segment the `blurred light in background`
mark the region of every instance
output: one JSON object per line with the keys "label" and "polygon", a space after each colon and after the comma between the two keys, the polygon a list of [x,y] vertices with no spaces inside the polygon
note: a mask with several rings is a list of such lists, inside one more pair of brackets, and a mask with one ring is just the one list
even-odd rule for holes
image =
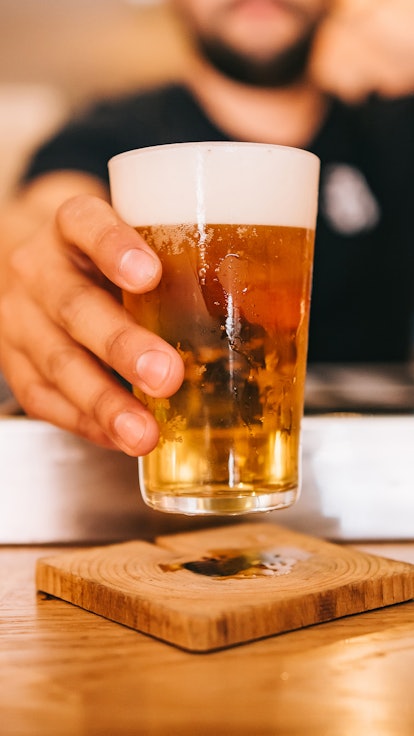
{"label": "blurred light in background", "polygon": [[20,171],[25,158],[44,136],[48,135],[65,115],[97,98],[112,96],[180,78],[185,67],[185,56],[183,40],[176,21],[167,4],[160,0],[37,0],[0,0],[0,23],[1,31],[0,58],[0,154],[2,158],[2,170],[0,174],[0,200],[8,193]]}
{"label": "blurred light in background", "polygon": [[0,22],[2,41],[0,45],[0,83],[44,83],[58,86],[74,105],[95,96],[116,93],[120,90],[153,84],[166,78],[176,77],[182,70],[181,53],[182,41],[174,15],[167,3],[156,0],[43,0],[0,0]]}

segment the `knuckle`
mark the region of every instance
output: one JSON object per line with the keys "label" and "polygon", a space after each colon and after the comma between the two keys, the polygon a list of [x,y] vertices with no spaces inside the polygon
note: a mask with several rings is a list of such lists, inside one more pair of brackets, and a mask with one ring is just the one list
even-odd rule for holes
{"label": "knuckle", "polygon": [[31,273],[32,269],[31,260],[28,256],[27,251],[27,247],[24,245],[20,245],[11,252],[8,259],[8,268],[10,279],[16,278],[20,280],[26,280],[27,275]]}
{"label": "knuckle", "polygon": [[104,223],[100,220],[95,227],[91,226],[90,235],[97,261],[104,265],[108,268],[109,264],[112,264],[119,248],[123,245],[125,238],[125,228],[128,227],[119,221],[112,220]]}
{"label": "knuckle", "polygon": [[2,293],[0,296],[0,323],[2,326],[3,333],[5,328],[9,323],[10,317],[12,316],[12,312],[10,308],[10,301],[9,297],[7,293]]}
{"label": "knuckle", "polygon": [[61,204],[56,213],[56,222],[59,229],[71,239],[82,237],[84,247],[88,244],[88,249],[92,248],[98,251],[109,237],[112,242],[113,237],[117,237],[121,223],[108,203],[99,197],[89,194],[80,194],[70,198]]}
{"label": "knuckle", "polygon": [[44,412],[44,392],[42,384],[38,381],[33,380],[26,383],[21,389],[21,394],[19,398],[19,402],[27,415],[31,418],[35,419],[39,419],[43,418]]}
{"label": "knuckle", "polygon": [[76,284],[72,284],[70,288],[64,293],[60,295],[60,299],[57,305],[57,323],[66,331],[70,332],[71,328],[75,324],[81,319],[85,319],[87,314],[86,304],[86,300],[90,292],[91,285],[87,283],[79,282]]}
{"label": "knuckle", "polygon": [[78,358],[80,351],[76,346],[67,345],[57,347],[50,352],[46,359],[46,367],[48,379],[53,383],[57,383],[64,370],[75,360]]}
{"label": "knuckle", "polygon": [[130,358],[132,353],[131,346],[131,327],[127,326],[122,326],[122,327],[112,332],[107,338],[105,342],[105,352],[107,356],[107,360],[111,365],[115,362],[119,363],[119,360],[123,358]]}
{"label": "knuckle", "polygon": [[102,426],[108,424],[107,417],[112,411],[114,403],[114,390],[113,386],[107,386],[99,391],[99,392],[92,397],[91,408],[91,413],[97,423]]}
{"label": "knuckle", "polygon": [[56,211],[56,219],[59,224],[75,217],[86,208],[93,207],[99,199],[99,198],[94,195],[88,194],[77,194],[71,197],[70,197],[60,204]]}
{"label": "knuckle", "polygon": [[102,249],[107,245],[112,248],[113,246],[113,242],[118,239],[122,236],[122,231],[124,227],[122,223],[118,221],[111,221],[101,225],[99,231],[97,231],[96,236],[96,243],[98,248]]}
{"label": "knuckle", "polygon": [[92,441],[102,441],[104,434],[103,430],[88,416],[79,410],[78,409],[73,421],[73,430],[75,433]]}

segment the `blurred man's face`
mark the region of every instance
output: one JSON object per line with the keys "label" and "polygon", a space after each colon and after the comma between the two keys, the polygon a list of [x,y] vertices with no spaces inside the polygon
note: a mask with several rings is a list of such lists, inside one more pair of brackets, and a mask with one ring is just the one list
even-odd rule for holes
{"label": "blurred man's face", "polygon": [[181,15],[200,49],[207,59],[223,73],[239,81],[259,86],[283,86],[292,83],[303,75],[316,26],[324,15],[331,0],[171,0]]}

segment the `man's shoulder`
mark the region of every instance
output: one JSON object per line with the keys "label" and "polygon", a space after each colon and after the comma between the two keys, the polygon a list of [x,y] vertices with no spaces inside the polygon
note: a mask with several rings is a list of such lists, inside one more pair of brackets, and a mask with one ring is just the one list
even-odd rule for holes
{"label": "man's shoulder", "polygon": [[158,117],[162,111],[167,111],[189,103],[190,99],[190,94],[183,85],[177,84],[167,84],[125,93],[102,100],[98,101],[87,110],[88,115],[94,114],[118,117],[119,116],[124,119],[127,114],[144,117]]}
{"label": "man's shoulder", "polygon": [[107,181],[107,161],[120,152],[138,148],[182,141],[193,135],[201,139],[207,137],[205,119],[198,105],[184,86],[177,84],[167,84],[155,88],[126,93],[93,102],[77,114],[51,139],[44,144],[31,161],[24,176],[26,180],[46,171],[58,169],[74,169],[90,173]]}

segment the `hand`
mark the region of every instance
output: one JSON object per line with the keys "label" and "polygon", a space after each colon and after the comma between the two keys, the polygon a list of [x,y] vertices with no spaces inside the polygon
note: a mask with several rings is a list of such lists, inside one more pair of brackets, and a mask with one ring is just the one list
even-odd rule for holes
{"label": "hand", "polygon": [[311,65],[311,76],[322,89],[351,103],[361,101],[373,91],[385,97],[394,97],[408,95],[414,93],[414,0],[333,0],[332,7],[316,38]]}
{"label": "hand", "polygon": [[148,453],[158,442],[158,428],[154,418],[131,393],[121,386],[111,369],[152,397],[166,397],[178,390],[183,378],[183,364],[177,352],[160,338],[138,326],[119,302],[119,288],[141,293],[154,288],[162,275],[160,261],[135,230],[119,220],[109,204],[95,196],[80,195],[65,202],[58,210],[55,222],[45,225],[16,249],[9,260],[8,273],[0,303],[0,355],[5,376],[21,406],[30,416],[46,420],[105,446],[118,448],[133,456]]}

